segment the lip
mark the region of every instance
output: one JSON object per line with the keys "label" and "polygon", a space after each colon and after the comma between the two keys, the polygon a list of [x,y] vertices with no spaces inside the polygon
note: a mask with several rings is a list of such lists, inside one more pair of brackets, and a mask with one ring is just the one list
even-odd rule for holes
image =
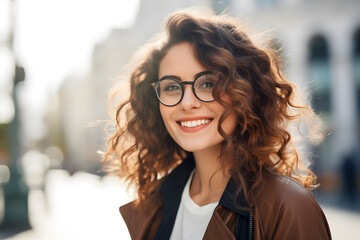
{"label": "lip", "polygon": [[[185,118],[179,119],[176,121],[177,125],[182,131],[190,133],[199,131],[206,127],[212,122],[214,118],[210,117],[194,117],[190,118]],[[211,120],[207,123],[203,124],[193,127],[189,127],[181,126],[181,122],[186,121],[195,121],[197,120]]]}

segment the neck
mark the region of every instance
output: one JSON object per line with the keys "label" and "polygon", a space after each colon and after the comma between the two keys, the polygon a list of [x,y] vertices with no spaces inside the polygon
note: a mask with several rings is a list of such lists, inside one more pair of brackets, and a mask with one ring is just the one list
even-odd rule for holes
{"label": "neck", "polygon": [[190,195],[194,202],[195,202],[200,206],[219,201],[224,190],[227,184],[230,177],[228,173],[227,168],[224,169],[219,158],[221,151],[221,145],[215,147],[198,152],[194,152],[194,157],[196,165],[195,173],[191,184],[190,191]]}

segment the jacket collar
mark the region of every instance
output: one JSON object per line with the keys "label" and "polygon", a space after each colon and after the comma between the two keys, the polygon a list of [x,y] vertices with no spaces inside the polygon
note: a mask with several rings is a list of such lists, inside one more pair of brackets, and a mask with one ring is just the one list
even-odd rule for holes
{"label": "jacket collar", "polygon": [[[167,198],[176,196],[176,199],[178,203],[173,209],[176,215],[177,211],[181,198],[182,193],[186,183],[192,171],[195,167],[195,163],[194,159],[193,154],[189,154],[187,158],[166,177],[160,189],[160,191],[164,198],[164,203],[166,203]],[[249,207],[242,190],[236,197],[239,187],[231,177],[218,204],[236,213],[244,216],[249,217],[250,213],[246,211],[238,208],[249,208]],[[233,200],[236,195],[235,201]]]}
{"label": "jacket collar", "polygon": [[175,221],[178,208],[179,207],[183,190],[190,175],[195,166],[195,162],[192,154],[191,154],[165,178],[160,188],[160,192],[163,197],[163,217],[156,235],[154,239],[156,240],[165,239],[170,239],[171,234]]}
{"label": "jacket collar", "polygon": [[[190,175],[192,171],[195,167],[195,163],[194,159],[193,154],[189,154],[189,156],[165,178],[160,188],[160,192],[163,197],[163,214],[161,223],[154,239],[156,240],[165,239],[170,239],[171,233],[175,222],[176,216],[180,203],[183,190]],[[234,181],[230,179],[220,200],[219,205],[247,218],[249,217],[249,212],[239,209],[239,207],[248,207],[242,192],[240,192],[234,202],[234,195],[235,197],[238,189]]]}
{"label": "jacket collar", "polygon": [[181,188],[181,191],[180,196],[182,193],[182,189],[184,188],[187,181],[192,171],[195,167],[195,163],[194,159],[193,154],[189,154],[189,156],[183,160],[183,162],[172,171],[164,180],[160,188],[160,192],[165,196],[171,193],[176,189]]}
{"label": "jacket collar", "polygon": [[250,214],[248,211],[240,209],[241,208],[245,208],[249,209],[249,205],[247,202],[244,194],[243,191],[238,192],[239,187],[238,186],[232,178],[231,177],[218,204],[238,214],[249,218]]}

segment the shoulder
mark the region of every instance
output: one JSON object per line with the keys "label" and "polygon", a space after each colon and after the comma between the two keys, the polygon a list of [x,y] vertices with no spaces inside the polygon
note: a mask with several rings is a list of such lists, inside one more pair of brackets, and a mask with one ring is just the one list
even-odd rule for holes
{"label": "shoulder", "polygon": [[299,183],[293,179],[282,175],[273,175],[271,176],[266,176],[254,199],[254,212],[256,224],[260,235],[272,236],[272,239],[331,239],[330,232],[326,218],[322,210],[310,191],[305,188]]}
{"label": "shoulder", "polygon": [[303,204],[305,200],[310,204],[318,205],[315,199],[310,191],[305,188],[299,183],[295,180],[289,177],[284,176],[279,174],[273,174],[275,175],[265,176],[262,184],[259,188],[255,197],[255,201],[259,204],[272,204],[270,205],[278,204],[285,205],[289,207],[293,206],[296,207],[299,203]]}
{"label": "shoulder", "polygon": [[302,186],[302,185],[292,178],[277,174],[269,176],[266,176],[255,197],[255,204],[263,213],[271,209],[273,211],[279,211],[279,213],[288,214],[303,214],[307,213],[310,215],[322,212],[320,207],[311,192]]}

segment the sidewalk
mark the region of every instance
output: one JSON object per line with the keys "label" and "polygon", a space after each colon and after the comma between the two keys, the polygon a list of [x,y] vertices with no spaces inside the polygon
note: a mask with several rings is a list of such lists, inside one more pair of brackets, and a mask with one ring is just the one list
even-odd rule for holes
{"label": "sidewalk", "polygon": [[[112,240],[126,240],[130,238],[125,225],[118,211],[118,207],[130,200],[121,181],[114,177],[109,176],[101,178],[97,176],[85,173],[78,173],[70,177],[65,171],[59,170],[53,170],[48,173],[46,192],[46,196],[41,190],[32,190],[29,195],[30,220],[33,227],[32,230],[26,231],[4,239],[9,240],[76,240],[80,239],[95,240],[101,239]],[[327,217],[332,233],[334,240],[354,240],[359,238],[360,234],[360,214],[323,206],[323,209]],[[2,235],[0,229],[0,240]]]}

